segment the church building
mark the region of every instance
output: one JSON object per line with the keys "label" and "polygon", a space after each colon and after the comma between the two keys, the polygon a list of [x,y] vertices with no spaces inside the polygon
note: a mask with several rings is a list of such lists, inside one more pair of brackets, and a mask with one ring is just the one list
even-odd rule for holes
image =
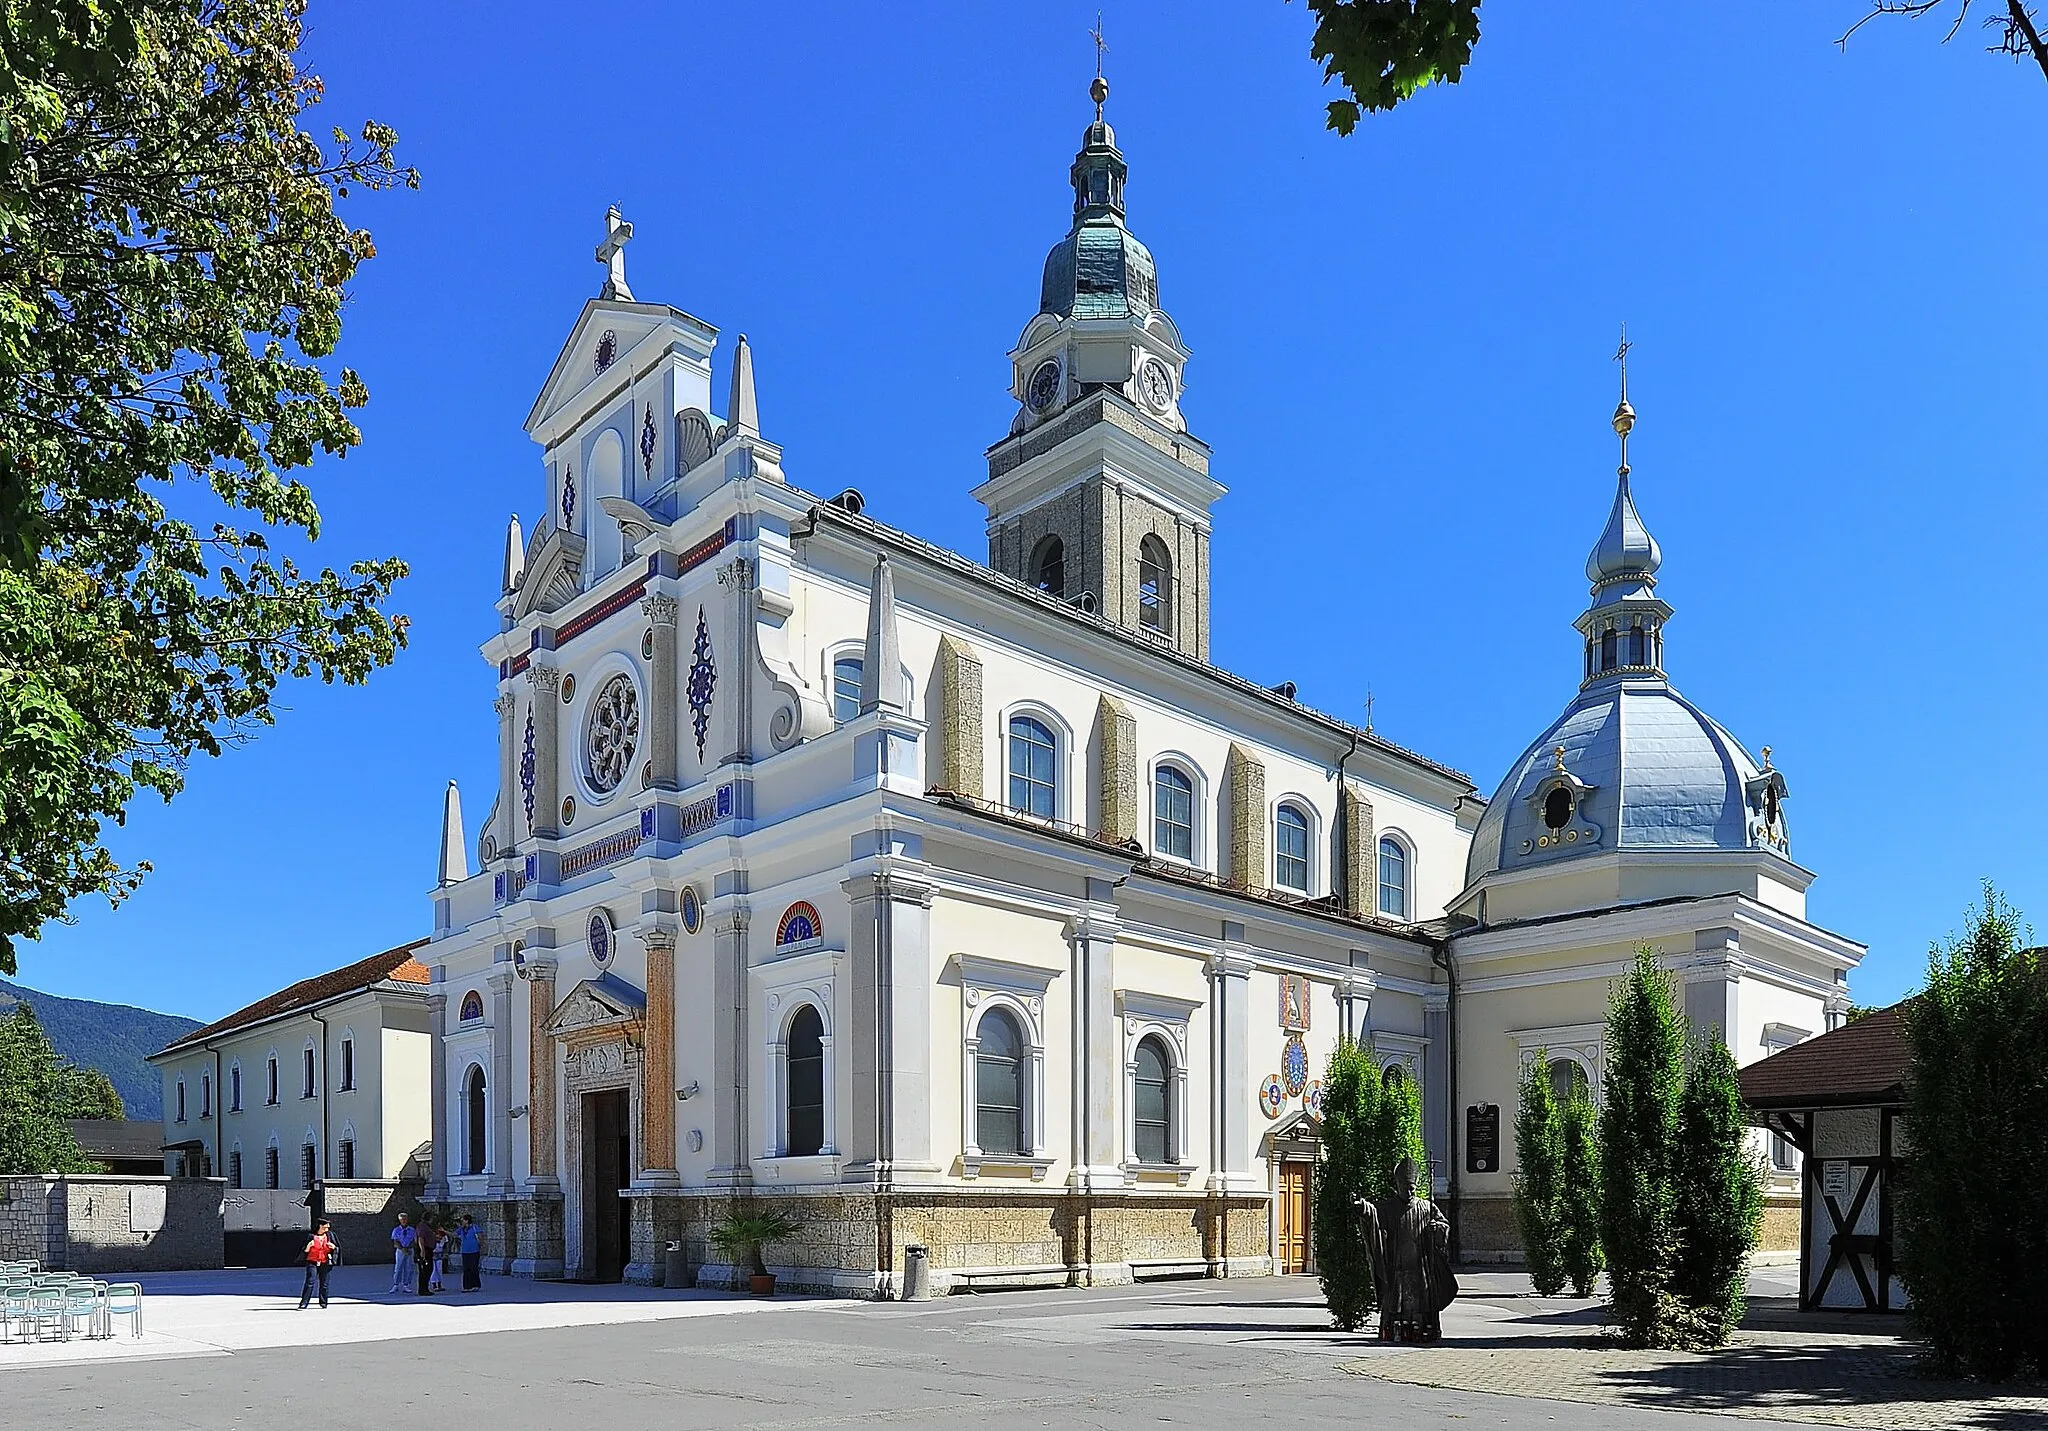
{"label": "church building", "polygon": [[825,474],[787,473],[758,413],[753,352],[685,311],[634,297],[624,263],[632,225],[609,215],[603,289],[580,313],[527,419],[547,479],[543,515],[508,532],[497,631],[481,652],[498,672],[499,791],[472,846],[451,797],[430,943],[434,1175],[427,1196],[478,1216],[491,1260],[517,1275],[654,1281],[674,1240],[707,1285],[743,1282],[705,1236],[730,1211],[773,1204],[802,1229],[766,1256],[787,1286],[893,1296],[909,1245],[927,1247],[939,1289],[1306,1271],[1323,1068],[1343,1037],[1420,1090],[1432,1178],[1469,1257],[1514,1251],[1506,1145],[1519,1071],[1543,1049],[1556,1077],[1599,1079],[1608,982],[1648,940],[1684,981],[1686,1013],[1749,1062],[1837,1020],[1861,946],[1809,924],[1784,822],[1785,780],[1668,685],[1658,554],[1628,490],[1625,393],[1621,485],[1591,560],[1577,693],[1487,800],[1462,773],[1210,664],[1210,536],[1223,487],[1181,404],[1189,350],[1164,309],[1155,259],[1125,223],[1126,169],[1097,82],[1073,181],[1072,225],[1045,259],[1039,304],[1009,354],[1015,418],[988,452],[986,565],[877,521]]}

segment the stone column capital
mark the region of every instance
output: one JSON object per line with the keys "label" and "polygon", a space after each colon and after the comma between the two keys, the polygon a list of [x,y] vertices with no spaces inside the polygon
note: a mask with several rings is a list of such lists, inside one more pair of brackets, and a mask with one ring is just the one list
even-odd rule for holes
{"label": "stone column capital", "polygon": [[516,694],[508,688],[493,702],[493,710],[502,717],[509,717],[515,712],[517,700]]}
{"label": "stone column capital", "polygon": [[1207,961],[1208,971],[1214,976],[1244,979],[1249,977],[1255,967],[1252,959],[1241,951],[1225,949],[1209,954]]}
{"label": "stone column capital", "polygon": [[640,603],[640,610],[657,626],[674,627],[678,622],[681,604],[675,597],[662,593],[653,593],[644,597]]}
{"label": "stone column capital", "polygon": [[646,949],[652,952],[672,953],[677,946],[677,931],[673,926],[665,924],[657,924],[640,929],[640,936]]}

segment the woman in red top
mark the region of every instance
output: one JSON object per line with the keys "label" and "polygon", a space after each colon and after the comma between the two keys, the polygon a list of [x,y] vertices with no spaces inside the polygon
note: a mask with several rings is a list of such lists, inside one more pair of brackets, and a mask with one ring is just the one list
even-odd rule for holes
{"label": "woman in red top", "polygon": [[306,1309],[313,1295],[317,1279],[319,1304],[324,1310],[328,1305],[328,1287],[330,1270],[338,1249],[331,1235],[329,1222],[324,1219],[318,1222],[314,1235],[309,1241],[304,1251],[306,1274],[299,1310]]}

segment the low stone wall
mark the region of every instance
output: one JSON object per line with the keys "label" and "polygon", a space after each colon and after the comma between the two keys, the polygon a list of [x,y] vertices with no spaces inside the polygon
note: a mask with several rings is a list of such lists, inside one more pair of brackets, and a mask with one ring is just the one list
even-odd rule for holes
{"label": "low stone wall", "polygon": [[[1523,1265],[1524,1257],[1512,1199],[1466,1197],[1460,1207],[1460,1249],[1463,1260],[1469,1263]],[[1773,1194],[1766,1197],[1757,1252],[1797,1252],[1799,1244],[1800,1201],[1796,1195]]]}
{"label": "low stone wall", "polygon": [[53,1176],[0,1178],[0,1258],[39,1260],[47,1269],[102,1273],[218,1269],[223,1265],[222,1200],[224,1180],[120,1175]]}
{"label": "low stone wall", "polygon": [[390,1257],[389,1235],[399,1213],[404,1211],[416,1224],[423,1215],[420,1180],[330,1180],[325,1183],[324,1214],[347,1260],[355,1262],[382,1262]]}
{"label": "low stone wall", "polygon": [[66,1259],[66,1243],[62,1180],[54,1177],[11,1176],[0,1179],[0,1260],[37,1262],[50,1269],[61,1267]]}

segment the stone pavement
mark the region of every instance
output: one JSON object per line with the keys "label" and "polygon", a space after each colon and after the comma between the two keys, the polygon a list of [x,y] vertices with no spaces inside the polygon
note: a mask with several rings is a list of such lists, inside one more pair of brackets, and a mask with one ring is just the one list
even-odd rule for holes
{"label": "stone pavement", "polygon": [[803,1305],[802,1299],[757,1300],[739,1294],[555,1283],[486,1276],[483,1291],[468,1295],[453,1290],[428,1297],[390,1293],[390,1267],[350,1264],[330,1274],[330,1307],[297,1310],[304,1270],[299,1268],[148,1274],[136,1278],[144,1288],[143,1337],[130,1336],[128,1319],[118,1319],[112,1339],[0,1343],[0,1373],[17,1368],[230,1354],[249,1350],[388,1341],[541,1328],[644,1322],[713,1315],[784,1310]]}
{"label": "stone pavement", "polygon": [[1376,1345],[1341,1369],[1377,1380],[1495,1395],[1838,1426],[1916,1430],[2038,1428],[2048,1431],[2048,1386],[1992,1387],[1923,1377],[1899,1317],[1806,1319],[1771,1305],[1725,1347],[1700,1353],[1628,1350],[1613,1343],[1601,1332],[1599,1304],[1570,1299],[1491,1295],[1483,1289],[1446,1318],[1445,1344],[1424,1348]]}

